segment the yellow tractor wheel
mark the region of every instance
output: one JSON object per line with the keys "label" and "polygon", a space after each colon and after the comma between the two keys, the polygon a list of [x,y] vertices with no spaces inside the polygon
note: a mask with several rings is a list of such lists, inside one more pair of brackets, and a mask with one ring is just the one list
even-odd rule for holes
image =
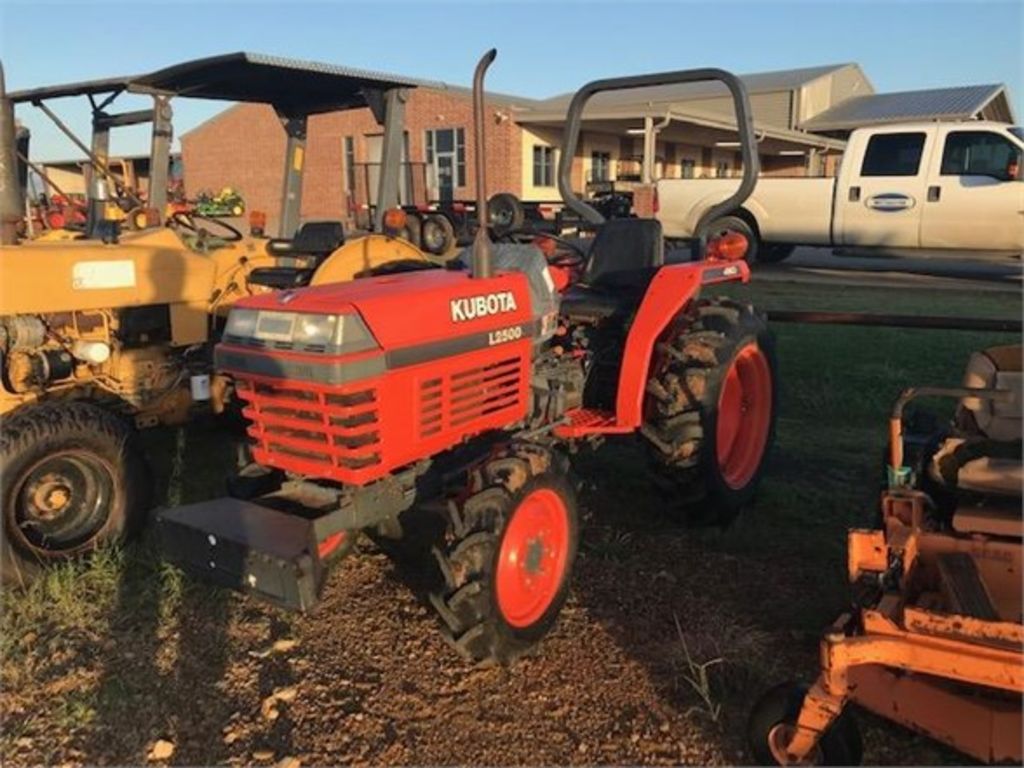
{"label": "yellow tractor wheel", "polygon": [[388,265],[394,265],[397,270],[403,262],[409,264],[413,268],[437,263],[404,239],[389,237],[378,234],[371,234],[349,241],[331,254],[317,269],[310,284],[315,285],[347,281],[373,274]]}

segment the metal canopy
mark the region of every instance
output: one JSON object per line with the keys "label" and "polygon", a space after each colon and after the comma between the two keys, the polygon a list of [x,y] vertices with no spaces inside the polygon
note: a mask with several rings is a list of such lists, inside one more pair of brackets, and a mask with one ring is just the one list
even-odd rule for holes
{"label": "metal canopy", "polygon": [[126,76],[88,81],[29,89],[9,93],[8,98],[14,103],[32,103],[59,98],[85,95],[89,96],[101,94],[117,94],[126,90],[133,79]]}
{"label": "metal canopy", "polygon": [[443,84],[316,62],[303,61],[252,53],[238,52],[181,63],[132,79],[128,90],[135,92],[160,92],[181,97],[271,104],[282,116],[298,116],[371,106],[366,93],[422,86],[443,88]]}

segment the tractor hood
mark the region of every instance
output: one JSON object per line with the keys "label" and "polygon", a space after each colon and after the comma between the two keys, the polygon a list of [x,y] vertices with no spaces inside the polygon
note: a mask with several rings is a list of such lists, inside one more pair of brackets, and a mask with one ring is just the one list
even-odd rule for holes
{"label": "tractor hood", "polygon": [[438,269],[362,279],[343,283],[284,291],[247,298],[235,306],[240,309],[325,315],[343,315],[357,313],[361,317],[382,351],[389,352],[515,326],[522,327],[526,335],[533,336],[537,333],[527,276],[520,272],[505,272],[486,279],[474,279],[467,272]]}

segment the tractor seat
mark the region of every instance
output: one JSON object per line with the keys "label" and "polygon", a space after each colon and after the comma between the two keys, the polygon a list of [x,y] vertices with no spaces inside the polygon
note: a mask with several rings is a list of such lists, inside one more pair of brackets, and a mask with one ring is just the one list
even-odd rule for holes
{"label": "tractor seat", "polygon": [[303,287],[309,284],[315,271],[313,267],[301,267],[282,266],[278,267],[263,267],[252,269],[248,276],[248,283],[264,286],[272,289],[279,290],[291,288]]}
{"label": "tractor seat", "polygon": [[292,239],[280,238],[271,239],[267,244],[267,253],[276,256],[312,256],[318,263],[342,246],[345,241],[344,227],[341,221],[311,221],[301,225]]}
{"label": "tractor seat", "polygon": [[601,225],[592,243],[581,281],[568,289],[561,299],[561,310],[564,315],[602,320],[615,316],[624,317],[634,310],[656,272],[664,263],[664,241],[660,222],[652,219],[631,218],[627,219],[612,219]]}
{"label": "tractor seat", "polygon": [[1020,344],[993,348],[972,354],[963,381],[965,387],[1010,390],[1016,394],[1011,402],[999,402],[977,398],[964,398],[958,406],[954,433],[942,442],[930,462],[929,473],[937,482],[954,489],[983,494],[1020,498],[1024,481],[1021,446],[1022,395],[1024,391],[1024,378],[1022,374],[1022,349]]}

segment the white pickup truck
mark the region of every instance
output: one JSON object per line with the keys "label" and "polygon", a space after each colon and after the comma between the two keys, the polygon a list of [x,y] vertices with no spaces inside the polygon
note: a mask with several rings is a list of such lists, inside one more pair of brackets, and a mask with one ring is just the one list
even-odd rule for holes
{"label": "white pickup truck", "polygon": [[998,123],[978,122],[897,124],[855,130],[850,136],[837,178],[760,178],[754,191],[741,208],[712,222],[699,224],[700,213],[727,197],[739,185],[739,179],[665,179],[657,181],[658,217],[668,239],[737,230],[751,241],[750,260],[779,261],[787,257],[796,245],[831,246],[839,250],[878,249],[898,254],[911,249],[954,253],[969,251],[974,255],[1019,256],[1024,248],[1024,182],[1022,178],[1023,128]]}

